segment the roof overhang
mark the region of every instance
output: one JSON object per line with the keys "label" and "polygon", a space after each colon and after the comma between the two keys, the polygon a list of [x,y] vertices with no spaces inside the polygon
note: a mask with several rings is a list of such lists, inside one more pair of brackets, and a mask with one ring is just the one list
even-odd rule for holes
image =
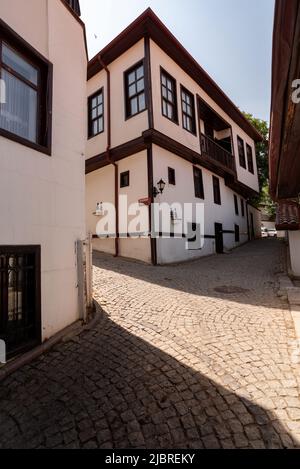
{"label": "roof overhang", "polygon": [[270,168],[270,186],[272,197],[276,200],[297,198],[300,192],[300,104],[293,102],[292,95],[295,90],[293,86],[293,81],[300,78],[300,0],[276,0],[273,40],[273,67],[270,142],[269,158]]}
{"label": "roof overhang", "polygon": [[88,79],[90,79],[96,74],[100,72],[103,68],[98,60],[99,56],[106,65],[108,65],[144,37],[148,36],[189,75],[195,80],[198,84],[231,118],[235,122],[255,141],[262,141],[262,136],[251,124],[234,104],[214,81],[195,60],[166,27],[150,8],[149,8],[132,23],[119,35],[90,61],[88,67]]}

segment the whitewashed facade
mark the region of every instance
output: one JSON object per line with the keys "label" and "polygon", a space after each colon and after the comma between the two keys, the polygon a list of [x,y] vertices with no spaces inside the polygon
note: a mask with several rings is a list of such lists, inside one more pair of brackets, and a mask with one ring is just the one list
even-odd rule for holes
{"label": "whitewashed facade", "polygon": [[[211,254],[223,249],[230,250],[254,237],[260,236],[260,212],[247,203],[259,190],[255,150],[255,142],[260,136],[232,103],[182,47],[149,8],[148,10],[89,62],[87,91],[90,132],[86,152],[86,209],[88,230],[95,236],[94,249],[112,254],[160,264],[182,261]],[[205,203],[204,248],[192,251],[185,249],[187,237],[151,240],[150,233],[153,228],[153,218],[147,228],[150,236],[136,239],[96,239],[96,226],[99,218],[94,215],[97,204],[104,202],[116,203],[117,197],[127,194],[130,202],[136,202],[147,197],[153,202]],[[172,85],[172,104],[168,115],[168,103],[163,101],[166,76]],[[201,171],[203,184],[200,198],[194,183],[194,167]],[[188,96],[194,104],[189,122],[184,114],[185,102],[183,96]],[[166,183],[163,193],[154,198],[153,189],[161,179]],[[221,200],[216,200],[213,188],[213,177],[218,179]],[[93,119],[97,114],[93,106],[101,92],[101,102],[98,108],[99,128]],[[124,188],[121,180],[129,171],[129,179]],[[244,155],[239,155],[238,138],[244,149]],[[169,180],[169,167],[175,178],[175,183]],[[149,210],[148,206],[141,206],[141,210]]]}
{"label": "whitewashed facade", "polygon": [[0,336],[8,343],[8,351],[15,354],[24,346],[28,348],[47,339],[79,318],[78,287],[75,245],[77,240],[85,239],[85,200],[84,160],[86,137],[86,78],[87,56],[85,41],[85,30],[76,10],[77,2],[65,2],[61,0],[0,0],[0,37],[1,45],[0,72],[6,86],[6,102],[0,105],[0,260],[1,306]]}

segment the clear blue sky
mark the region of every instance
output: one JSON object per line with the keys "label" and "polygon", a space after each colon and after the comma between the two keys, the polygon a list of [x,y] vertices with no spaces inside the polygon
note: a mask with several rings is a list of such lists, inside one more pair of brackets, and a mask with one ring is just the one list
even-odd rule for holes
{"label": "clear blue sky", "polygon": [[269,121],[270,105],[272,33],[273,26],[274,0],[89,0],[81,0],[82,19],[86,23],[90,58],[92,57],[117,35],[148,7],[150,6],[177,38],[241,110],[251,113],[258,117]]}

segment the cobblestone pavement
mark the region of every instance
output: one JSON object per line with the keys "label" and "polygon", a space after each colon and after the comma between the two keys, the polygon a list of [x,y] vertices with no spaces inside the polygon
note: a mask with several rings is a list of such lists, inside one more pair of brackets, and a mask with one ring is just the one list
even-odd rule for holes
{"label": "cobblestone pavement", "polygon": [[228,255],[211,257],[187,264],[158,268],[98,254],[95,259],[95,294],[104,311],[97,325],[78,336],[56,346],[52,351],[16,372],[0,384],[0,447],[97,448],[265,448],[300,447],[300,408],[298,368],[293,325],[287,305],[276,296],[276,272],[280,271],[281,244],[275,240],[263,240],[249,244]]}

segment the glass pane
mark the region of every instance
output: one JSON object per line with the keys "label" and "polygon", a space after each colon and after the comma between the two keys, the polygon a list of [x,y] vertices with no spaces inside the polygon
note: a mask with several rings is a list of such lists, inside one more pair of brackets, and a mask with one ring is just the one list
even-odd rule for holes
{"label": "glass pane", "polygon": [[6,103],[0,105],[0,127],[17,135],[33,142],[37,142],[37,92],[23,82],[4,70],[2,70],[2,77],[4,80],[6,88]]}
{"label": "glass pane", "polygon": [[167,80],[167,86],[170,91],[171,91],[173,90],[173,86],[171,85],[173,85],[171,81],[169,80]]}
{"label": "glass pane", "polygon": [[168,104],[167,106],[168,112],[168,117],[171,119],[173,119],[173,109],[172,105]]}
{"label": "glass pane", "polygon": [[96,97],[92,99],[92,108],[95,108],[97,105],[97,97]]}
{"label": "glass pane", "polygon": [[137,91],[138,93],[144,90],[144,79],[142,79],[138,81],[137,84]]}
{"label": "glass pane", "polygon": [[162,90],[163,97],[167,99],[167,90],[163,85]]}
{"label": "glass pane", "polygon": [[98,113],[97,112],[97,108],[96,108],[92,110],[92,119],[95,119],[97,117]]}
{"label": "glass pane", "polygon": [[98,118],[98,126],[99,132],[103,132],[104,128],[104,124],[102,116],[99,120]]}
{"label": "glass pane", "polygon": [[101,116],[103,113],[103,105],[101,105],[103,104],[99,105],[97,109],[98,109],[97,114],[97,116]]}
{"label": "glass pane", "polygon": [[102,93],[100,93],[97,98],[97,103],[98,105],[103,103],[103,97]]}
{"label": "glass pane", "polygon": [[168,101],[173,102],[173,93],[169,91],[168,92],[168,99],[167,97]]}
{"label": "glass pane", "polygon": [[136,74],[137,72],[137,79],[139,79],[143,77],[144,75],[144,67],[142,66],[138,68]]}
{"label": "glass pane", "polygon": [[138,111],[138,102],[137,98],[132,98],[134,99],[131,99],[130,103],[131,115],[133,115],[137,113]]}
{"label": "glass pane", "polygon": [[130,73],[128,77],[128,83],[131,84],[134,82],[135,82],[135,71],[134,71]]}
{"label": "glass pane", "polygon": [[7,45],[3,43],[2,54],[2,59],[4,63],[22,76],[29,81],[35,85],[37,85],[38,79],[38,72],[36,68],[35,68],[27,62],[20,56],[14,51],[7,46]]}
{"label": "glass pane", "polygon": [[95,120],[93,123],[93,135],[99,134],[98,133],[98,120]]}
{"label": "glass pane", "polygon": [[165,86],[167,86],[167,80],[165,75],[163,73],[162,76],[162,84]]}
{"label": "glass pane", "polygon": [[187,107],[184,101],[182,104],[182,108],[184,113],[187,113]]}
{"label": "glass pane", "polygon": [[163,115],[165,116],[169,115],[167,113],[167,104],[164,100],[163,103]]}
{"label": "glass pane", "polygon": [[137,93],[136,89],[136,85],[135,83],[129,87],[129,97],[131,97],[135,95]]}
{"label": "glass pane", "polygon": [[145,97],[144,93],[140,95],[139,98],[139,111],[141,111],[145,110],[146,106],[145,101]]}

